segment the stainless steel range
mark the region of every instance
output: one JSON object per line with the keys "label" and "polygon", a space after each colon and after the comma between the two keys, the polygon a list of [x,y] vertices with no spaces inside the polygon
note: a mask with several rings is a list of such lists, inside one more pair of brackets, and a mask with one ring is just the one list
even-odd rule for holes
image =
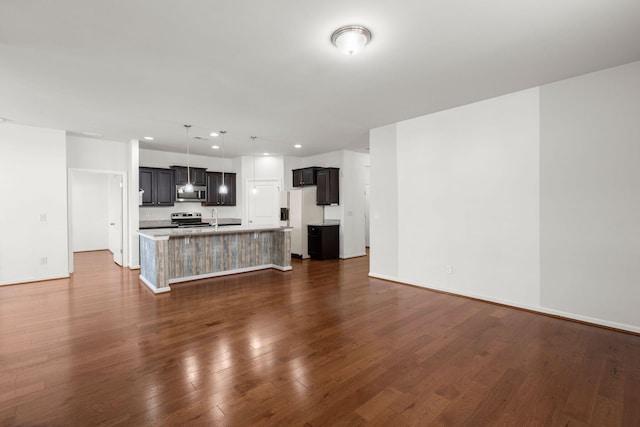
{"label": "stainless steel range", "polygon": [[179,228],[195,227],[210,227],[213,225],[206,222],[202,222],[202,214],[198,212],[180,212],[176,213],[171,213],[171,224],[177,224]]}

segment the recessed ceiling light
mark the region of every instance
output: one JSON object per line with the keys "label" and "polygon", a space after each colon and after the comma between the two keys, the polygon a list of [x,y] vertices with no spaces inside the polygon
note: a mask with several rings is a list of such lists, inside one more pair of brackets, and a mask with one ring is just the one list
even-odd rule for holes
{"label": "recessed ceiling light", "polygon": [[215,145],[214,145],[211,146],[212,149],[217,149],[215,150],[219,149],[219,146]]}
{"label": "recessed ceiling light", "polygon": [[150,141],[154,140],[154,137],[150,136],[145,136],[144,139]]}
{"label": "recessed ceiling light", "polygon": [[264,152],[263,155],[267,156],[270,154],[268,152]]}
{"label": "recessed ceiling light", "polygon": [[294,147],[297,148],[301,148],[302,147],[301,144],[295,144]]}
{"label": "recessed ceiling light", "polygon": [[211,134],[210,132],[210,136],[215,137],[219,136],[220,135],[216,132],[212,132]]}

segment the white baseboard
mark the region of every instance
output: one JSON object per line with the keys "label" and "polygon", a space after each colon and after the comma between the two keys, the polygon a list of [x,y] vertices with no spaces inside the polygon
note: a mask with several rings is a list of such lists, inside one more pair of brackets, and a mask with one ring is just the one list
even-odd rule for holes
{"label": "white baseboard", "polygon": [[68,273],[67,274],[46,276],[34,278],[29,278],[28,280],[20,279],[17,281],[6,281],[0,282],[0,286],[5,286],[23,284],[34,283],[52,280],[62,279],[71,277]]}
{"label": "white baseboard", "polygon": [[285,267],[272,264],[266,264],[264,265],[256,266],[224,271],[203,274],[192,276],[170,279],[169,284],[181,283],[183,282],[202,279],[222,276],[243,273],[273,268],[282,271],[289,271],[293,268],[290,266]]}
{"label": "white baseboard", "polygon": [[159,288],[155,287],[155,286],[148,281],[148,280],[141,276],[139,276],[140,281],[141,281],[155,294],[165,293],[171,291],[171,287]]}
{"label": "white baseboard", "polygon": [[343,259],[347,259],[359,257],[367,256],[366,252],[364,253],[356,254],[346,255],[340,258]]}
{"label": "white baseboard", "polygon": [[541,313],[579,321],[607,327],[636,333],[640,333],[640,327],[592,317],[563,311],[540,306],[531,306],[510,301],[487,297],[486,296],[463,292],[433,285],[427,285],[420,283],[401,279],[393,276],[389,276],[370,272],[369,277],[381,279],[424,288],[481,300]]}

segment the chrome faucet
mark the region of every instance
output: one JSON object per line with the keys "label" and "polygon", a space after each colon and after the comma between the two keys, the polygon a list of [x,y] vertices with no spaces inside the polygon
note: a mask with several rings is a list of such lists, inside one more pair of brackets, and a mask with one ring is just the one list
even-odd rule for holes
{"label": "chrome faucet", "polygon": [[[210,223],[212,225],[216,228],[213,229],[216,231],[218,231],[218,212],[216,208],[212,208],[212,214],[211,212],[212,218],[212,219]],[[215,219],[215,224],[213,221],[214,217]]]}

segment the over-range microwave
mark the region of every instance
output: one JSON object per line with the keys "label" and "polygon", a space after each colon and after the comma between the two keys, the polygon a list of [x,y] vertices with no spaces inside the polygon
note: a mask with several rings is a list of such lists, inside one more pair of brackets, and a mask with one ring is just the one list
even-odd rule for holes
{"label": "over-range microwave", "polygon": [[193,186],[193,191],[188,192],[184,190],[184,185],[176,185],[176,194],[175,201],[180,202],[201,202],[206,201],[206,186]]}

